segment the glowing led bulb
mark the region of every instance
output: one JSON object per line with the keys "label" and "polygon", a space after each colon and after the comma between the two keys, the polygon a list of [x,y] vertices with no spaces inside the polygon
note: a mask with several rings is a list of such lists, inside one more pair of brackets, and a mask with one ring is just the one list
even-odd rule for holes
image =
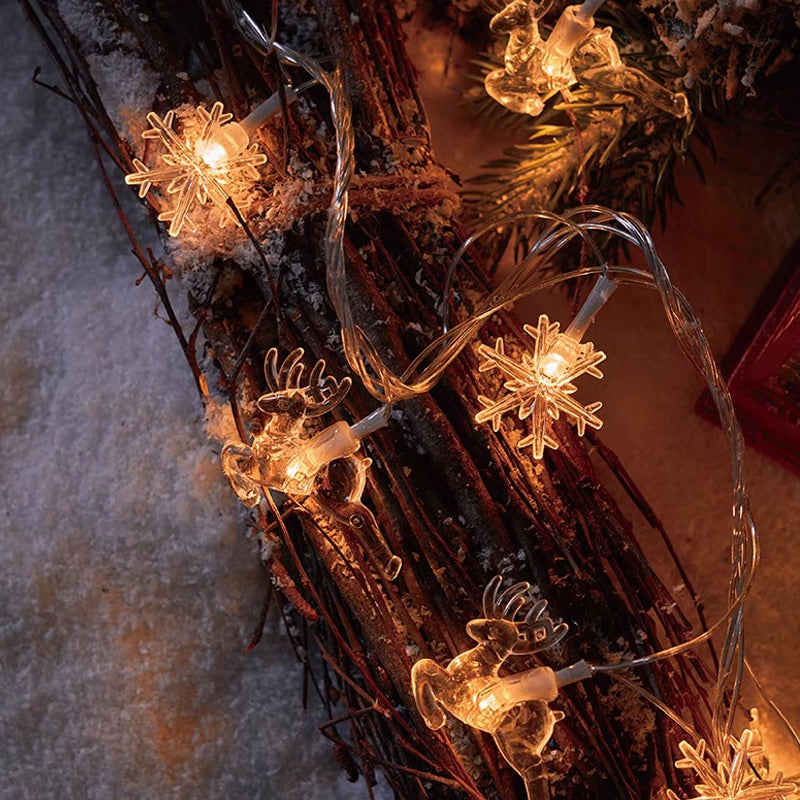
{"label": "glowing led bulb", "polygon": [[202,147],[197,149],[197,155],[212,169],[219,169],[228,160],[228,156],[226,150],[221,144],[215,142],[211,142]]}
{"label": "glowing led bulb", "polygon": [[484,408],[475,415],[478,423],[490,421],[495,431],[499,430],[502,415],[515,409],[520,420],[532,417],[533,427],[531,434],[520,439],[518,445],[520,449],[530,445],[535,459],[543,458],[545,445],[556,450],[559,444],[549,433],[550,419],[558,419],[562,413],[575,425],[579,435],[583,435],[587,426],[598,429],[603,425],[596,413],[603,405],[597,402],[583,406],[572,396],[578,389],[572,382],[584,373],[600,379],[604,375],[596,366],[607,358],[602,351],[595,350],[592,342],[582,343],[564,333],[559,333],[559,322],[550,323],[547,315],[540,315],[537,327],[525,325],[523,330],[535,340],[534,352],[523,352],[520,362],[506,355],[503,337],[497,339],[494,349],[481,343],[477,352],[484,358],[479,367],[480,373],[497,369],[509,379],[502,384],[508,393],[496,401],[480,394],[478,400]]}
{"label": "glowing led bulb", "polygon": [[504,758],[524,778],[529,798],[546,796],[546,776],[540,754],[551,737],[556,722],[563,718],[563,713],[550,710],[548,703],[556,698],[561,686],[591,677],[591,670],[584,661],[556,673],[548,667],[541,667],[504,678],[499,677],[499,669],[510,656],[534,654],[557,644],[567,632],[567,624],[555,624],[545,615],[546,601],[530,598],[530,584],[522,581],[501,592],[502,576],[495,576],[486,587],[482,602],[483,617],[468,622],[466,630],[477,646],[457,656],[444,668],[429,659],[418,661],[412,669],[412,687],[416,704],[427,725],[433,729],[441,728],[446,722],[445,710],[466,724],[491,734]]}
{"label": "glowing led bulb", "polygon": [[[159,139],[167,151],[161,158],[162,164],[149,169],[140,159],[133,159],[135,171],[125,177],[126,184],[139,186],[139,196],[143,198],[154,184],[166,184],[166,195],[176,197],[172,208],[158,215],[159,220],[170,222],[169,234],[176,237],[183,228],[197,229],[190,216],[193,207],[205,205],[209,200],[221,210],[220,225],[230,221],[238,223],[228,203],[230,194],[242,191],[259,178],[257,167],[267,162],[266,155],[257,152],[257,145],[248,143],[254,130],[281,110],[280,95],[275,93],[239,123],[232,121],[232,114],[223,112],[223,103],[215,102],[210,111],[198,106],[193,113],[183,119],[183,132],[178,136],[173,127],[176,116],[175,111],[169,111],[162,119],[152,111],[146,116],[152,127],[143,133],[143,139]],[[287,102],[292,102],[297,96],[288,86],[283,94]]]}
{"label": "glowing led bulb", "polygon": [[[686,741],[680,742],[679,746],[684,758],[675,762],[676,768],[693,770],[696,774],[698,782],[695,786],[697,797],[693,800],[785,800],[799,789],[795,783],[784,781],[780,771],[770,779],[758,772],[754,765],[761,762],[764,751],[763,747],[754,743],[754,732],[746,728],[739,741],[732,739],[731,744],[734,754],[730,761],[718,761],[715,769],[707,760],[706,743],[701,738],[696,749]],[[675,792],[668,788],[667,793],[668,800],[680,800]]]}
{"label": "glowing led bulb", "polygon": [[599,2],[588,0],[581,6],[567,6],[546,41],[542,38],[539,29],[539,21],[550,7],[551,2],[531,2],[527,0],[513,0],[492,18],[490,25],[492,32],[509,35],[504,60],[504,67],[490,72],[485,79],[486,92],[500,103],[513,111],[537,116],[541,112],[548,97],[577,83],[602,92],[631,94],[679,118],[689,113],[685,94],[670,92],[641,71],[627,67],[620,58],[618,49],[611,37],[611,28],[596,29],[592,13]]}
{"label": "glowing led bulb", "polygon": [[215,170],[221,170],[234,161],[249,145],[249,137],[244,128],[238,122],[229,122],[217,128],[212,139],[199,142],[196,146],[196,152],[205,162],[208,166]]}

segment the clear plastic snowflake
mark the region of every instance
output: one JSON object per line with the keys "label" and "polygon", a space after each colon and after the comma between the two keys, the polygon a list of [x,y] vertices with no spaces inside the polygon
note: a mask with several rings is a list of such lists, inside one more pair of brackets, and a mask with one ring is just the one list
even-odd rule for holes
{"label": "clear plastic snowflake", "polygon": [[161,164],[150,169],[139,159],[132,160],[136,171],[125,177],[126,184],[139,186],[139,196],[143,198],[154,184],[166,184],[166,194],[175,198],[174,207],[159,214],[158,220],[170,222],[169,234],[176,237],[184,227],[190,230],[197,229],[189,214],[196,205],[205,205],[209,200],[222,211],[220,225],[235,218],[227,202],[233,190],[239,191],[260,176],[256,167],[267,162],[266,155],[257,152],[257,144],[249,145],[249,136],[238,123],[232,122],[232,114],[223,112],[223,103],[215,102],[210,111],[198,106],[191,116],[183,120],[183,133],[180,137],[172,127],[176,117],[174,110],[169,111],[162,120],[154,111],[146,115],[151,127],[142,134],[143,139],[159,139],[168,152],[161,157]]}
{"label": "clear plastic snowflake", "polygon": [[[680,742],[679,746],[684,758],[674,762],[679,769],[691,769],[697,774],[698,783],[694,786],[698,795],[691,800],[786,800],[797,791],[798,787],[793,783],[784,781],[782,773],[778,772],[770,779],[756,767],[763,761],[764,748],[753,741],[754,735],[753,731],[745,729],[739,742],[732,738],[734,755],[729,766],[720,760],[715,771],[706,759],[706,743],[701,738],[696,749],[686,741]],[[674,791],[667,789],[668,800],[680,800]]]}
{"label": "clear plastic snowflake", "polygon": [[499,430],[502,415],[517,408],[520,420],[532,417],[532,432],[519,441],[518,448],[532,446],[534,458],[543,458],[545,446],[555,449],[559,446],[550,433],[550,420],[559,418],[562,413],[575,425],[579,435],[583,435],[587,426],[598,429],[603,425],[595,413],[603,406],[599,401],[583,406],[572,396],[578,388],[571,382],[584,373],[600,379],[604,375],[596,366],[607,358],[603,352],[595,349],[591,342],[583,343],[559,332],[559,322],[550,323],[548,315],[540,315],[537,326],[525,325],[523,330],[535,340],[535,350],[523,353],[521,363],[506,354],[502,337],[497,340],[494,348],[481,344],[478,350],[483,359],[479,367],[480,373],[498,369],[509,379],[503,384],[508,393],[496,401],[482,395],[478,399],[483,408],[476,416],[477,423],[491,421],[494,431]]}

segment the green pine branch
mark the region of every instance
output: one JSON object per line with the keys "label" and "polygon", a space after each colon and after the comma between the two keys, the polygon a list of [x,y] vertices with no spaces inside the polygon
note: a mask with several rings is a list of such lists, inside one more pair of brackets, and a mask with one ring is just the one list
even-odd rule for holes
{"label": "green pine branch", "polygon": [[[469,218],[473,223],[522,210],[538,208],[557,211],[582,203],[596,203],[633,212],[650,226],[657,220],[665,225],[669,202],[679,200],[674,174],[675,166],[683,159],[693,163],[702,179],[702,168],[693,147],[696,141],[713,151],[713,145],[701,118],[703,107],[710,102],[714,108],[719,102],[718,93],[695,91],[690,98],[692,113],[688,119],[677,120],[631,96],[602,94],[578,85],[566,93],[557,92],[547,99],[544,112],[535,118],[510,112],[483,92],[471,92],[474,115],[505,129],[518,126],[526,141],[505,151],[503,157],[488,163],[463,194]],[[598,25],[611,24],[623,59],[666,85],[673,85],[676,75],[674,63],[659,44],[648,17],[634,7],[605,7],[598,17]],[[473,79],[482,86],[485,74],[503,64],[499,58],[488,54],[473,62],[477,72]],[[512,225],[510,235],[519,247],[524,247],[535,223],[521,221]],[[548,20],[557,19],[557,12],[550,12]]]}

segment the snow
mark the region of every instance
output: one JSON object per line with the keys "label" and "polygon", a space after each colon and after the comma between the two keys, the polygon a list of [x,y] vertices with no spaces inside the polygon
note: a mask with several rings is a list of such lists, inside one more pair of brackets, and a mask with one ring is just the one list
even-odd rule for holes
{"label": "snow", "polygon": [[[264,586],[255,548],[245,537],[243,521],[203,432],[201,409],[173,334],[152,313],[155,297],[146,282],[136,288],[137,267],[93,165],[90,148],[74,108],[28,81],[36,64],[45,66],[45,79],[58,80],[12,0],[0,0],[0,84],[6,104],[0,127],[6,182],[0,213],[0,451],[5,459],[0,491],[0,541],[4,566],[0,590],[0,798],[268,798],[280,800],[366,797],[363,782],[351,786],[333,761],[331,747],[316,733],[320,711],[301,712],[301,673],[274,619],[259,647],[246,656],[242,651],[258,618]],[[670,385],[663,376],[684,375],[660,333],[657,359],[630,353],[630,343],[651,332],[662,311],[644,303],[627,305],[624,323],[604,316],[597,339],[616,358],[603,436],[619,452],[666,523],[708,603],[709,617],[718,617],[724,600],[729,490],[717,445],[718,431],[691,413],[699,389],[692,376]],[[708,322],[716,353],[724,353],[781,254],[797,234],[797,214],[771,207],[754,218],[750,196],[740,190],[742,173],[754,187],[771,171],[752,158],[752,143],[729,140],[706,188],[696,188],[683,214],[673,211],[663,255]],[[764,538],[764,564],[751,602],[751,656],[765,683],[795,721],[800,716],[797,670],[799,638],[791,631],[797,604],[794,532],[800,519],[800,492],[796,479],[755,452],[749,456],[754,502]],[[451,136],[442,151],[453,168],[485,159],[486,136]],[[790,768],[798,762],[772,721],[774,764]],[[221,435],[230,420],[215,406],[208,431]],[[442,90],[428,106],[452,113],[451,97]],[[536,301],[530,319],[544,310]]]}
{"label": "snow", "polygon": [[110,14],[98,2],[89,7],[79,0],[57,0],[58,11],[71,31],[83,44],[86,61],[97,84],[97,88],[117,129],[131,145],[136,143],[147,126],[146,115],[152,108],[158,85],[158,77],[136,51],[137,43],[129,33],[122,32]]}
{"label": "snow", "polygon": [[0,544],[4,569],[0,590],[0,798],[202,798],[341,799],[367,796],[363,781],[350,785],[317,727],[323,721],[317,705],[304,714],[301,707],[302,672],[278,623],[271,619],[262,643],[249,654],[242,652],[258,620],[265,586],[255,544],[247,539],[241,511],[223,479],[217,456],[204,436],[201,406],[173,332],[153,315],[154,294],[147,281],[136,287],[137,265],[101,182],[78,114],[67,102],[29,82],[36,64],[44,66],[43,79],[58,83],[57,75],[14,2],[0,0],[0,85],[6,103],[0,126],[0,147],[5,163],[4,201],[0,208],[0,449],[4,463],[0,485]]}

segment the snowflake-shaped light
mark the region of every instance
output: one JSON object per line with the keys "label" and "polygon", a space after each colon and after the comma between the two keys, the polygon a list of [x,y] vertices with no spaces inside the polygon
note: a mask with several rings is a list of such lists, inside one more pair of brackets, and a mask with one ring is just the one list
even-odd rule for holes
{"label": "snowflake-shaped light", "polygon": [[518,448],[532,446],[534,458],[542,459],[545,446],[557,450],[558,444],[549,432],[549,419],[558,419],[562,413],[575,424],[579,435],[583,435],[587,425],[598,430],[603,424],[596,414],[603,404],[596,402],[583,406],[571,396],[578,388],[571,382],[584,373],[600,379],[604,375],[597,367],[606,357],[603,352],[595,349],[591,342],[582,343],[559,332],[559,322],[550,323],[548,315],[540,315],[537,326],[525,325],[523,330],[535,340],[534,352],[523,352],[521,363],[506,355],[502,337],[497,340],[494,348],[481,344],[477,352],[484,358],[479,367],[481,373],[497,368],[510,379],[503,384],[508,393],[496,401],[480,395],[478,400],[484,408],[475,416],[478,423],[491,421],[494,430],[498,432],[502,415],[517,408],[520,420],[532,417],[532,433],[519,441]]}
{"label": "snowflake-shaped light", "polygon": [[[699,781],[695,786],[697,796],[691,800],[784,800],[797,791],[796,784],[784,781],[780,771],[768,780],[757,772],[753,764],[758,762],[764,751],[763,747],[753,743],[754,734],[751,730],[745,729],[739,742],[732,738],[734,755],[729,766],[720,760],[715,771],[706,759],[706,743],[701,738],[696,749],[685,740],[678,745],[684,757],[675,762],[677,768],[694,770]],[[680,800],[673,790],[667,789],[668,800]]]}
{"label": "snowflake-shaped light", "polygon": [[163,155],[159,166],[149,168],[139,159],[132,160],[136,171],[125,177],[126,184],[139,186],[139,196],[143,198],[154,184],[166,184],[166,194],[175,196],[175,204],[170,210],[160,213],[157,219],[170,222],[169,234],[176,237],[184,227],[191,230],[197,229],[189,215],[195,204],[205,205],[209,200],[223,212],[219,224],[235,219],[228,204],[229,194],[260,177],[256,167],[267,162],[266,155],[257,152],[257,144],[249,145],[249,137],[243,127],[232,120],[233,114],[223,112],[223,103],[215,102],[210,111],[198,106],[193,115],[184,120],[183,138],[174,131],[175,112],[171,110],[162,118],[152,111],[146,116],[152,127],[142,134],[144,139],[159,139],[168,152]]}

